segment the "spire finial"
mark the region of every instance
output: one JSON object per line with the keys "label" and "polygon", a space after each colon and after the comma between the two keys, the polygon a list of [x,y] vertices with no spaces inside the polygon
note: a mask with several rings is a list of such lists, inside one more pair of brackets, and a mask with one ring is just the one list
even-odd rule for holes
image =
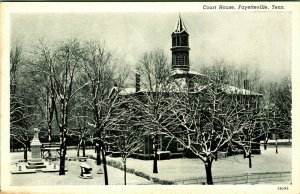
{"label": "spire finial", "polygon": [[183,22],[181,17],[181,13],[179,11],[178,15],[179,14],[178,20],[176,25],[175,28],[174,32],[178,33],[183,31],[187,31],[185,26]]}

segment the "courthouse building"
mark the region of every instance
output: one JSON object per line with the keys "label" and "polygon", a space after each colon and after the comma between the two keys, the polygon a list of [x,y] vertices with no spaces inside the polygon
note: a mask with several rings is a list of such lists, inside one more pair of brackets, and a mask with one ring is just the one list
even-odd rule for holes
{"label": "courthouse building", "polygon": [[[182,92],[186,92],[186,91],[199,94],[199,97],[204,92],[207,85],[209,85],[209,77],[200,73],[190,70],[190,58],[189,54],[190,50],[189,43],[189,34],[182,20],[181,16],[179,16],[176,26],[174,30],[171,35],[172,46],[170,50],[172,54],[171,73],[170,80],[174,80],[173,81],[179,88],[177,92],[181,92],[180,90],[184,90]],[[159,135],[156,143],[160,155],[160,159],[168,158],[183,157],[188,157],[193,155],[187,150],[178,142],[175,140],[171,140],[163,135]],[[247,82],[246,83],[246,87],[240,88],[233,86],[228,86],[225,88],[223,88],[225,94],[230,95],[238,95],[242,97],[244,96],[248,98],[259,99],[257,96],[262,96],[259,94],[251,91],[247,88]],[[150,134],[145,137],[144,145],[135,156],[142,159],[149,159],[153,157],[154,149],[154,141]],[[139,75],[137,75],[135,88],[125,88],[122,92],[123,95],[138,95],[140,96],[147,93],[147,89],[142,87],[140,83]],[[259,106],[258,101],[252,101],[252,106]],[[253,146],[253,149],[259,150],[259,146]],[[115,150],[110,150],[113,152]]]}

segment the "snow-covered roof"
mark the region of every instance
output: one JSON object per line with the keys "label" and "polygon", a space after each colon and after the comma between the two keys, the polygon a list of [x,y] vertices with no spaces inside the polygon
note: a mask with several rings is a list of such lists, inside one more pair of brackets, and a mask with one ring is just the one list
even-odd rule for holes
{"label": "snow-covered roof", "polygon": [[125,95],[132,94],[136,92],[136,88],[132,87],[127,87],[129,88],[125,88],[121,90],[119,94],[121,95]]}
{"label": "snow-covered roof", "polygon": [[221,88],[225,93],[230,94],[248,95],[256,95],[260,96],[263,95],[252,91],[240,88],[239,88],[235,86],[225,85],[227,86],[224,86]]}
{"label": "snow-covered roof", "polygon": [[[163,87],[159,85],[158,86],[154,85],[153,87],[155,92],[186,92],[188,91],[188,87],[187,82],[185,78],[181,78],[175,80],[171,82],[165,87]],[[247,95],[251,95],[262,96],[262,94],[248,90],[240,88],[239,88],[235,86],[226,85],[221,88],[225,93],[230,94]],[[120,91],[120,95],[127,95],[132,94],[136,92],[136,88],[132,87],[128,87],[130,88],[124,88],[124,89]],[[210,85],[202,85],[198,83],[194,83],[194,89],[192,93],[197,93],[203,90],[209,86]],[[141,87],[139,91],[140,92],[148,92],[149,90],[143,87]]]}
{"label": "snow-covered roof", "polygon": [[186,74],[200,76],[207,77],[209,77],[203,74],[201,74],[195,71],[189,71],[191,70],[187,71],[186,71],[179,69],[175,68],[177,69],[173,69],[171,73],[171,76],[177,75],[181,75]]}
{"label": "snow-covered roof", "polygon": [[[168,85],[163,84],[159,85],[155,85],[153,86],[153,90],[156,92],[187,92],[188,90],[188,86],[186,78],[178,78],[180,79],[175,79],[168,83]],[[136,92],[136,88],[132,87],[128,87],[121,90],[119,94],[122,95],[127,95],[132,94]],[[205,88],[207,87],[207,85],[203,85],[196,83],[194,85],[194,92],[199,92]],[[145,88],[146,87],[141,86],[139,92],[150,92],[149,89]]]}

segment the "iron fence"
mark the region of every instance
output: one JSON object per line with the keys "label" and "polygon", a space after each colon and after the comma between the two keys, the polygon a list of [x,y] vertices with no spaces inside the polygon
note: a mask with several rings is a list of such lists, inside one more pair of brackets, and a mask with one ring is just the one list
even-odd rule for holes
{"label": "iron fence", "polygon": [[[239,184],[260,184],[281,183],[291,183],[291,172],[266,172],[264,173],[247,173],[239,175],[229,176],[217,176],[213,177],[213,180],[214,184],[234,184],[232,185]],[[206,184],[206,178],[204,177],[194,177],[192,178],[184,179],[180,179],[174,180],[175,184],[181,184],[185,185],[194,184]]]}

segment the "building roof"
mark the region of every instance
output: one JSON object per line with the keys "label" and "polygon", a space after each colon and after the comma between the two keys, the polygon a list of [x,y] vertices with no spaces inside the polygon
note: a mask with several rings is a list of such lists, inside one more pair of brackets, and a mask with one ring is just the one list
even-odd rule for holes
{"label": "building roof", "polygon": [[[152,89],[153,89],[153,92],[157,92],[162,93],[166,92],[167,93],[171,92],[173,93],[190,92],[189,89],[186,78],[179,78],[171,81],[166,85],[165,83],[160,85],[154,85]],[[136,88],[134,87],[129,87],[121,90],[119,94],[122,95],[127,95],[131,94],[136,93]],[[196,93],[200,92],[208,86],[209,85],[202,85],[199,83],[195,83],[194,86],[194,91],[190,93]],[[139,92],[142,93],[147,92],[151,93],[152,92],[148,89],[150,88],[146,88],[141,85],[140,88]]]}
{"label": "building roof", "polygon": [[184,24],[180,15],[179,13],[179,17],[174,30],[174,33],[180,33],[185,31],[186,32],[187,32],[186,28]]}
{"label": "building roof", "polygon": [[[184,77],[173,81],[168,84],[167,88],[157,85],[159,86],[154,85],[153,88],[155,92],[173,92],[177,93],[184,92],[189,92],[187,82]],[[221,87],[221,90],[227,94],[244,95],[258,96],[262,96],[262,94],[248,90],[229,85],[224,85],[226,86]],[[200,92],[205,89],[209,86],[209,84],[205,85],[202,85],[198,83],[194,83],[194,91],[189,93],[196,93]],[[136,88],[134,87],[129,87],[122,90],[121,90],[119,94],[122,95],[127,95],[132,94],[136,92]],[[141,86],[139,92],[143,93],[144,92],[151,92],[146,88]]]}
{"label": "building roof", "polygon": [[259,93],[244,89],[236,87],[237,86],[226,85],[224,86],[220,89],[223,89],[221,90],[228,94],[232,94],[245,95],[262,96],[262,94],[259,94]]}
{"label": "building roof", "polygon": [[192,71],[188,70],[190,71],[186,71],[176,68],[172,70],[171,75],[171,76],[178,75],[185,75],[200,76],[209,78],[207,77],[209,76],[207,76],[203,74],[201,74],[195,71]]}
{"label": "building roof", "polygon": [[125,95],[132,94],[136,92],[136,88],[132,87],[127,87],[129,88],[125,88],[121,90],[119,94],[121,95]]}

